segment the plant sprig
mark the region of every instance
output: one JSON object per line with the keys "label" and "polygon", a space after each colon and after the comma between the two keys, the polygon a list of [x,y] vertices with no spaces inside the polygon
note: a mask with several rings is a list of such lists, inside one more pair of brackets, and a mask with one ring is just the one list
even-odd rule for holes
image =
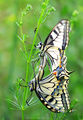
{"label": "plant sprig", "polygon": [[[42,22],[45,18],[46,17],[53,11],[53,8],[52,7],[48,10],[47,11],[48,7],[49,0],[45,0],[42,4],[42,8],[41,12],[37,25],[36,33],[35,34],[33,42],[29,56],[27,60],[27,65],[26,78],[26,83],[28,80],[28,75],[29,69],[29,65],[31,61],[31,57],[33,52],[34,45],[36,40],[39,28]],[[25,105],[24,101],[25,101],[27,96],[26,94],[25,96],[26,92],[24,92],[24,96],[23,99],[24,97],[23,102],[23,107]],[[23,91],[26,91],[26,87],[25,90]]]}
{"label": "plant sprig", "polygon": [[[24,16],[25,16],[32,10],[32,6],[29,4],[27,4],[26,8],[23,10],[22,11],[20,16],[18,22],[16,22],[17,26],[18,26],[20,31],[19,34],[20,35],[17,35],[18,38],[21,42],[23,46],[24,55],[27,63],[26,72],[25,83],[26,81],[25,85],[28,81],[29,69],[29,65],[32,60],[32,58],[34,59],[32,56],[35,42],[36,42],[38,31],[40,27],[40,26],[44,21],[45,23],[45,21],[47,17],[51,12],[55,11],[54,7],[50,6],[49,8],[49,0],[44,0],[46,1],[42,2],[41,11],[41,13],[37,23],[37,27],[34,38],[31,49],[29,55],[28,54],[25,42],[27,37],[27,36],[23,31],[23,25],[24,21],[23,23]],[[22,87],[19,87],[19,82],[20,84],[21,80],[19,77],[18,80],[16,84],[17,88],[16,90],[15,101],[9,100],[8,100],[11,104],[12,105],[16,108],[14,109],[18,109],[22,111],[22,120],[24,120],[24,111],[29,107],[26,107],[26,100],[29,95],[29,88],[27,87],[23,87],[23,90]],[[23,92],[24,93],[19,93],[19,92]],[[21,100],[22,98],[22,102]]]}

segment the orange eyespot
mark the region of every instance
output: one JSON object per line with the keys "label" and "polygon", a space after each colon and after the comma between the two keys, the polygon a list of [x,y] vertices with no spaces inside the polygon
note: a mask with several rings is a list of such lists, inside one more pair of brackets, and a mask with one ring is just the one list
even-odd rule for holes
{"label": "orange eyespot", "polygon": [[53,72],[54,75],[58,74],[56,73],[58,72]]}
{"label": "orange eyespot", "polygon": [[61,68],[62,67],[60,63],[59,67]]}

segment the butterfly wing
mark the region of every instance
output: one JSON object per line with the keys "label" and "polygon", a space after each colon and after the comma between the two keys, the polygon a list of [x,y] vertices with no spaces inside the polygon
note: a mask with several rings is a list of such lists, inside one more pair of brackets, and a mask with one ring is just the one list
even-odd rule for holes
{"label": "butterfly wing", "polygon": [[69,39],[69,27],[70,29],[69,25],[69,21],[67,20],[61,20],[52,30],[46,39],[44,43],[44,47],[47,45],[52,45],[57,47],[63,50],[65,50],[66,46],[67,47]]}
{"label": "butterfly wing", "polygon": [[58,78],[55,77],[55,75],[51,74],[50,75],[40,81],[39,82],[38,86],[37,86],[35,91],[41,102],[49,109],[54,112],[64,112],[68,110],[69,108],[70,102],[68,93],[67,88],[68,80],[67,80],[62,83],[56,79]]}
{"label": "butterfly wing", "polygon": [[52,70],[53,72],[55,68],[56,69],[61,63],[61,60],[65,54],[64,51],[68,44],[69,38],[69,27],[70,29],[69,25],[69,21],[67,20],[61,20],[53,29],[50,33],[46,39],[44,43],[43,50],[47,55],[47,57],[48,55],[51,61],[52,66]]}

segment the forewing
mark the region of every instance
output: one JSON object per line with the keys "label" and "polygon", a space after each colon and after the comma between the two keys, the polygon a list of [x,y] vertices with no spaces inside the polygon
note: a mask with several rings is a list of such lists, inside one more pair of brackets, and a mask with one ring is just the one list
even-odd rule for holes
{"label": "forewing", "polygon": [[57,47],[63,50],[67,47],[69,38],[69,27],[70,29],[69,25],[69,21],[67,20],[61,20],[53,29],[50,33],[46,39],[44,43],[44,47],[47,45],[52,45]]}

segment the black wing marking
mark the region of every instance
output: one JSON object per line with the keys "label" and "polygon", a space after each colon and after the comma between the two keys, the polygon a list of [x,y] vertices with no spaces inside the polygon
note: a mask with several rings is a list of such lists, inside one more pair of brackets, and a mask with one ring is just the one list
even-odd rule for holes
{"label": "black wing marking", "polygon": [[44,43],[44,47],[47,45],[52,45],[57,47],[63,50],[67,47],[69,38],[69,21],[67,20],[61,20],[52,30],[46,39]]}

